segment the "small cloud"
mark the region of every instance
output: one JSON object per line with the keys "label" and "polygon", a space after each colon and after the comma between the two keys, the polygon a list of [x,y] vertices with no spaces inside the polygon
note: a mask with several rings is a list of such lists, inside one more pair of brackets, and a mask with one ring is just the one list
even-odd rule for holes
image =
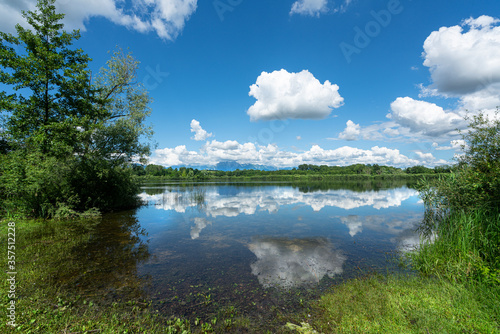
{"label": "small cloud", "polygon": [[347,140],[348,141],[352,141],[357,140],[360,133],[360,125],[355,123],[350,120],[345,124],[347,125],[345,129],[342,133],[339,134],[339,139]]}
{"label": "small cloud", "polygon": [[290,15],[297,14],[309,16],[315,16],[319,17],[321,13],[324,13],[328,11],[327,0],[299,0],[294,2],[290,11]]}
{"label": "small cloud", "polygon": [[450,146],[440,146],[436,143],[433,143],[433,147],[437,150],[441,151],[442,150],[450,150],[461,151],[465,148],[467,147],[466,143],[464,140],[458,139],[460,140],[453,140],[450,142]]}
{"label": "small cloud", "polygon": [[297,136],[296,139],[298,140],[302,140],[302,137],[301,136]]}
{"label": "small cloud", "polygon": [[420,68],[416,66],[412,66],[411,69],[413,71],[418,71],[419,69]]}
{"label": "small cloud", "polygon": [[197,120],[193,119],[191,122],[191,132],[193,132],[195,133],[194,137],[190,138],[198,141],[203,141],[214,135],[212,133],[208,133],[202,128],[200,124]]}
{"label": "small cloud", "polygon": [[343,13],[347,11],[347,9],[349,6],[353,1],[354,0],[345,0],[343,4],[342,4],[338,7],[333,10],[336,13]]}

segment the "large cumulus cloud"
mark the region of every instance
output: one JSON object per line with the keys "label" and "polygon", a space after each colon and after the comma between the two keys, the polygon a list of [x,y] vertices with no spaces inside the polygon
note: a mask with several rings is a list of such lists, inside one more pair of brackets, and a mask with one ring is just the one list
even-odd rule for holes
{"label": "large cumulus cloud", "polygon": [[[153,32],[163,39],[174,40],[183,29],[186,22],[197,9],[197,0],[134,0],[129,7],[125,1],[115,0],[61,0],[56,2],[56,9],[66,15],[63,21],[67,30],[78,29],[85,30],[86,21],[94,17],[104,18],[114,23],[143,33]],[[36,0],[9,0],[0,3],[0,31],[14,32],[15,24],[27,25],[21,15],[22,10],[35,10]]]}
{"label": "large cumulus cloud", "polygon": [[437,93],[455,96],[461,96],[489,89],[493,85],[500,83],[500,29],[498,25],[499,19],[484,15],[475,19],[471,18],[463,21],[461,25],[441,28],[437,31],[432,32],[424,42],[424,65],[429,68],[433,82],[431,86]]}
{"label": "large cumulus cloud", "polygon": [[262,120],[291,119],[323,119],[329,116],[333,109],[343,105],[344,100],[338,92],[339,86],[327,80],[323,84],[308,71],[304,70],[298,73],[290,73],[283,69],[272,73],[262,72],[250,89],[249,95],[258,100],[248,109],[247,113],[252,121]]}
{"label": "large cumulus cloud", "polygon": [[463,127],[465,123],[463,117],[453,112],[447,112],[441,107],[435,104],[424,101],[415,100],[409,97],[400,97],[391,103],[391,111],[388,115],[388,117],[405,127],[410,129],[413,132],[419,132],[431,136],[438,136],[452,132],[458,128]]}

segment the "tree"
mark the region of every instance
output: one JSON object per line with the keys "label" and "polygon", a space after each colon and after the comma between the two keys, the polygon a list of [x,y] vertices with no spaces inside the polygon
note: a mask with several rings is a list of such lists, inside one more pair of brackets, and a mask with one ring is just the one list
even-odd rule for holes
{"label": "tree", "polygon": [[[70,33],[65,32],[60,21],[65,15],[55,13],[54,0],[39,0],[37,4],[38,12],[23,12],[23,16],[31,26],[32,30],[16,25],[17,37],[0,31],[0,82],[11,86],[16,93],[10,94],[2,93],[0,105],[2,112],[10,115],[6,124],[6,130],[13,141],[20,147],[39,150],[44,154],[59,155],[71,152],[79,135],[79,130],[87,125],[92,118],[96,118],[99,110],[94,108],[97,96],[90,84],[90,72],[87,67],[90,58],[80,49],[73,50],[69,46],[81,36],[77,30]],[[16,47],[22,47],[25,53],[16,53]]]}
{"label": "tree", "polygon": [[418,166],[409,167],[406,169],[406,173],[409,174],[429,174],[435,172],[431,169],[421,165],[416,165]]}
{"label": "tree", "polygon": [[160,165],[150,164],[148,164],[145,169],[145,171],[146,175],[155,176],[161,176],[165,175],[166,171],[164,167]]}
{"label": "tree", "polygon": [[[67,34],[60,21],[65,15],[56,13],[54,4],[55,0],[38,0],[36,12],[22,12],[32,29],[26,29],[16,25],[17,36],[0,32],[0,82],[11,86],[14,93],[0,92],[0,110],[6,120],[1,128],[0,157],[0,195],[4,209],[15,208],[35,216],[50,216],[56,214],[61,207],[83,211],[94,207],[103,211],[128,207],[137,204],[137,184],[133,181],[130,161],[143,158],[150,153],[150,146],[142,140],[151,137],[152,129],[143,123],[150,112],[149,105],[151,101],[146,90],[136,80],[137,62],[131,55],[119,50],[114,53],[93,84],[88,66],[90,59],[81,49],[72,50],[71,46],[74,40],[80,37],[78,30]],[[19,47],[25,51],[18,54]]]}
{"label": "tree", "polygon": [[426,205],[438,211],[442,208],[447,212],[473,211],[480,209],[498,209],[500,205],[500,119],[497,111],[495,117],[487,118],[483,113],[467,118],[469,125],[468,131],[462,133],[462,138],[465,144],[461,148],[465,151],[458,159],[459,164],[457,168],[451,171],[450,176],[443,177],[433,182],[422,182],[420,191]]}
{"label": "tree", "polygon": [[462,147],[464,154],[459,157],[459,165],[463,166],[462,172],[464,181],[477,192],[475,196],[488,206],[499,208],[500,204],[500,120],[498,110],[493,117],[488,118],[482,113],[465,119],[469,121],[469,131],[463,134],[462,136],[465,143]]}
{"label": "tree", "polygon": [[145,120],[149,116],[151,111],[149,106],[151,100],[147,91],[137,79],[137,73],[139,62],[130,54],[125,54],[122,49],[117,49],[113,54],[106,67],[102,68],[96,80],[94,87],[98,94],[98,102],[94,107],[98,109],[98,118],[92,120],[90,129],[82,129],[86,136],[82,154],[85,156],[89,155],[96,159],[104,159],[111,162],[115,165],[131,162],[134,157],[145,162],[144,158],[151,153],[149,142],[141,142],[142,138],[150,140],[153,133],[152,127],[145,124]]}

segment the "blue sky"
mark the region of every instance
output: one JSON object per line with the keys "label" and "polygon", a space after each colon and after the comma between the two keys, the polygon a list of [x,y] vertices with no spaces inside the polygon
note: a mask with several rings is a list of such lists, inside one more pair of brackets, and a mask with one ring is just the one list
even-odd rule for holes
{"label": "blue sky", "polygon": [[[379,0],[297,0],[280,1],[240,0],[62,0],[55,3],[66,16],[66,28],[81,28],[82,38],[76,43],[93,58],[92,68],[96,71],[103,66],[116,46],[129,49],[141,63],[139,78],[149,90],[154,101],[149,121],[154,125],[156,147],[149,162],[170,166],[174,165],[202,166],[227,161],[284,167],[293,167],[303,163],[337,165],[373,163],[403,167],[420,164],[430,166],[453,162],[454,155],[460,153],[460,137],[455,130],[465,128],[464,114],[482,112],[493,114],[500,103],[500,4],[495,0],[471,1]],[[13,25],[20,20],[20,10],[33,8],[35,1],[0,0],[0,30],[13,32]]]}

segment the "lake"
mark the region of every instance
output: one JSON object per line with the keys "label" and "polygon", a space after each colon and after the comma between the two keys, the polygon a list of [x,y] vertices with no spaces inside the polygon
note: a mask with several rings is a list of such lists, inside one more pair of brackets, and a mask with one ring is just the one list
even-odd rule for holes
{"label": "lake", "polygon": [[141,294],[153,300],[159,312],[192,319],[210,319],[224,311],[226,316],[243,316],[265,323],[284,320],[289,312],[307,312],[307,301],[316,299],[324,292],[344,280],[377,272],[383,274],[400,270],[396,255],[416,246],[419,241],[416,229],[423,217],[424,208],[416,190],[403,185],[393,185],[357,183],[341,184],[212,183],[188,184],[167,182],[144,184],[140,197],[149,204],[134,211],[106,215],[107,231],[103,231],[103,240],[113,234],[121,256],[113,256],[111,249],[106,255],[114,260],[113,278],[122,281],[132,281],[113,288],[118,292],[127,290],[133,285],[140,285]]}

